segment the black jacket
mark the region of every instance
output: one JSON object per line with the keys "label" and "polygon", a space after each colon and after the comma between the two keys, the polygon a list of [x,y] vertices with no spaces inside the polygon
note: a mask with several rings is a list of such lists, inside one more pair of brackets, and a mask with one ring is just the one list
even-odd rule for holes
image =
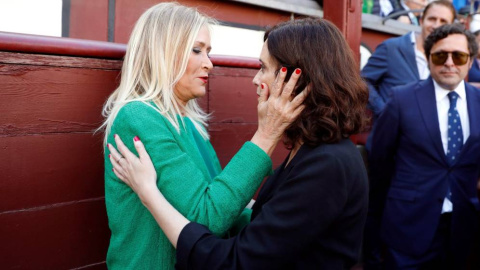
{"label": "black jacket", "polygon": [[363,230],[367,211],[368,185],[366,172],[362,158],[359,152],[350,140],[345,139],[335,144],[324,144],[314,148],[303,145],[287,167],[284,162],[265,183],[253,208],[252,221],[235,237],[228,239],[220,239],[209,232],[204,226],[194,223],[188,224],[181,232],[177,247],[177,269],[342,269],[350,269],[356,262],[359,256]]}

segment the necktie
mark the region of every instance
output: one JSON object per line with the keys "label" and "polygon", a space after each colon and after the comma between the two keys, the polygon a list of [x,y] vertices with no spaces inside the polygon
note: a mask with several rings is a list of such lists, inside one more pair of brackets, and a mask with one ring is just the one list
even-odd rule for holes
{"label": "necktie", "polygon": [[452,91],[448,95],[450,102],[450,107],[448,111],[448,145],[447,152],[446,156],[449,163],[451,165],[455,162],[462,148],[463,144],[463,135],[461,123],[459,114],[457,110],[456,105],[458,98],[459,97],[457,93]]}

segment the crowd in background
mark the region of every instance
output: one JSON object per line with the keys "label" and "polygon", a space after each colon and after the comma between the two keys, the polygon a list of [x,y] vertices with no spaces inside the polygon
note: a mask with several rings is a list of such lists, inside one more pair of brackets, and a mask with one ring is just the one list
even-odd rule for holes
{"label": "crowd in background", "polygon": [[[372,111],[373,127],[366,145],[368,157],[370,189],[369,198],[369,208],[364,237],[364,270],[389,269],[480,269],[477,258],[479,239],[478,229],[480,205],[477,196],[480,185],[480,156],[478,152],[480,145],[480,122],[477,117],[480,113],[480,101],[479,80],[478,37],[480,32],[474,19],[478,2],[467,5],[466,16],[460,16],[464,8],[458,9],[451,1],[445,0],[434,1],[406,0],[395,2],[391,0],[370,2],[366,0],[367,12],[419,26],[417,30],[385,40],[375,50],[362,70],[362,75],[369,86],[369,107]],[[397,12],[394,4],[399,4],[405,10]]]}
{"label": "crowd in background", "polygon": [[[433,0],[363,0],[363,13],[376,15],[386,19],[392,19],[403,23],[420,26],[421,15],[424,9],[429,3],[433,2]],[[477,42],[480,42],[480,0],[450,0],[456,11],[455,21],[464,25],[477,37]],[[474,63],[468,75],[468,81],[477,87],[480,87],[480,76],[479,59],[475,59]]]}
{"label": "crowd in background", "polygon": [[[384,18],[391,18],[407,24],[419,25],[419,20],[422,11],[428,3],[432,2],[432,0],[363,0],[363,13],[371,14],[380,16]],[[480,1],[472,0],[453,0],[451,1],[457,12],[456,20],[463,24],[468,24],[472,33],[480,29],[480,14],[476,14],[480,12],[479,7]]]}

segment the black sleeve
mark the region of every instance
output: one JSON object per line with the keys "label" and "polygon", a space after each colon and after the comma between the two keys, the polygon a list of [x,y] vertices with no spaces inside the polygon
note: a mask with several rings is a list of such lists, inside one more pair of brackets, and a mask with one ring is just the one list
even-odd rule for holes
{"label": "black sleeve", "polygon": [[292,168],[286,181],[281,184],[270,201],[263,205],[261,213],[234,238],[226,239],[220,239],[212,234],[204,227],[198,224],[191,223],[184,228],[180,235],[177,247],[177,269],[275,269],[294,261],[300,257],[303,248],[327,230],[340,214],[347,201],[348,195],[347,179],[345,172],[347,166],[332,153],[316,153],[305,157]]}

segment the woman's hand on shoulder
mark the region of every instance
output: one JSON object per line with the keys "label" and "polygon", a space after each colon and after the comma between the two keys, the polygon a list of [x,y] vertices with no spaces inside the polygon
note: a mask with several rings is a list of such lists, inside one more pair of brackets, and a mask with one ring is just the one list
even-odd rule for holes
{"label": "woman's hand on shoulder", "polygon": [[158,189],[156,185],[156,181],[157,177],[155,169],[151,160],[145,149],[143,144],[137,136],[134,137],[134,144],[139,156],[139,158],[129,150],[123,143],[119,136],[115,134],[115,141],[119,151],[109,143],[108,147],[111,153],[109,157],[112,163],[114,174],[133,189],[145,206],[151,213],[172,244],[176,247],[180,233],[189,222],[186,218],[177,211],[165,198]]}
{"label": "woman's hand on shoulder", "polygon": [[156,183],[157,175],[153,164],[143,144],[137,136],[133,137],[135,147],[139,155],[139,158],[129,150],[124,144],[119,136],[115,135],[115,140],[118,150],[112,145],[108,143],[108,148],[110,152],[109,158],[113,166],[113,171],[117,177],[130,187],[140,198],[144,203],[145,196],[151,191],[157,189]]}

